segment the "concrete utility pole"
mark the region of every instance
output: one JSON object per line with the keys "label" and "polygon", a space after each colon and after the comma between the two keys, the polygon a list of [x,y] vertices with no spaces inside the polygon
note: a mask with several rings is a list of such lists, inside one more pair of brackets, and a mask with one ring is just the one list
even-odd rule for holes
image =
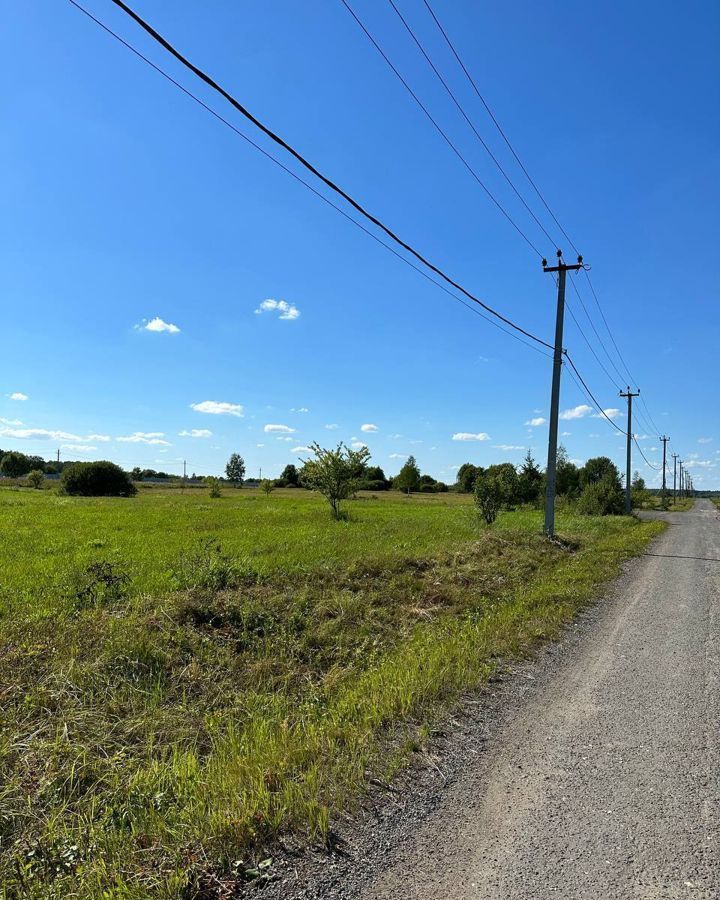
{"label": "concrete utility pole", "polygon": [[675,502],[677,497],[677,492],[676,488],[677,480],[677,466],[678,454],[673,453],[674,466],[673,477],[673,502]]}
{"label": "concrete utility pole", "polygon": [[632,401],[634,397],[639,396],[640,393],[639,388],[636,393],[631,392],[629,385],[626,392],[619,392],[619,396],[627,399],[628,403],[627,426],[626,473],[626,490],[625,511],[627,515],[631,515],[632,511],[631,482],[632,452],[632,441],[633,437],[632,428]]}
{"label": "concrete utility pole", "polygon": [[562,262],[562,250],[557,251],[558,264],[553,267],[548,266],[547,260],[542,259],[543,272],[558,273],[558,287],[552,385],[549,428],[547,470],[546,471],[546,496],[544,532],[549,537],[553,537],[555,532],[555,511],[557,444],[562,357],[563,349],[562,345],[564,321],[566,274],[568,270],[575,271],[583,268],[582,256],[578,256],[578,264],[568,265]]}
{"label": "concrete utility pole", "polygon": [[662,493],[664,498],[666,491],[666,447],[669,440],[668,436],[663,436],[659,438],[663,443],[663,458],[662,481]]}
{"label": "concrete utility pole", "polygon": [[682,500],[683,494],[683,465],[681,459],[679,462],[679,493]]}

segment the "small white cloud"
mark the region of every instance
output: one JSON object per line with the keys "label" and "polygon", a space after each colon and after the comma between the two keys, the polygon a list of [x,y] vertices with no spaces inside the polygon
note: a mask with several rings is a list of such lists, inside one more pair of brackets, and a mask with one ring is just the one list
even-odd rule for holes
{"label": "small white cloud", "polygon": [[353,441],[350,446],[354,449],[359,450],[367,447],[367,446],[364,442],[360,441]]}
{"label": "small white cloud", "polygon": [[376,432],[379,430],[377,425],[371,423],[361,424],[361,431],[366,433],[371,432]]}
{"label": "small white cloud", "polygon": [[592,408],[584,403],[573,408],[564,411],[560,413],[559,418],[562,420],[570,420],[582,418],[592,412]]}
{"label": "small white cloud", "polygon": [[312,448],[305,446],[298,446],[291,449],[291,453],[313,453]]}
{"label": "small white cloud", "polygon": [[264,433],[276,433],[291,434],[297,430],[295,429],[283,424],[266,424],[264,427]]}
{"label": "small white cloud", "polygon": [[179,436],[185,437],[198,438],[208,438],[212,436],[212,432],[207,429],[200,429],[194,428],[189,430],[185,429],[183,431],[179,432]]}
{"label": "small white cloud", "polygon": [[39,428],[33,428],[21,429],[6,427],[0,429],[0,436],[20,439],[64,441],[81,442],[89,440],[74,434],[58,430],[50,430]]}
{"label": "small white cloud", "polygon": [[328,430],[337,430],[339,427],[339,425],[335,423],[330,423],[332,424],[328,424],[324,425],[324,428]]}
{"label": "small white cloud", "polygon": [[309,408],[305,407],[301,407],[299,408],[293,408],[289,411],[296,413],[300,413],[302,414],[309,413]]}
{"label": "small white cloud", "polygon": [[571,436],[572,433],[568,431],[563,431],[562,433],[561,431],[561,436],[564,437]]}
{"label": "small white cloud", "polygon": [[293,442],[298,439],[289,436],[280,436],[276,437],[277,442],[278,441],[287,442]]}
{"label": "small white cloud", "polygon": [[262,448],[266,445],[263,443],[257,443],[255,447]]}
{"label": "small white cloud", "polygon": [[522,445],[517,445],[502,444],[498,445],[494,445],[494,449],[500,449],[505,451],[520,450],[524,450],[526,446]]}
{"label": "small white cloud", "polygon": [[207,400],[197,403],[191,403],[190,408],[197,412],[216,415],[229,415],[237,417],[244,417],[244,409],[243,405],[222,401]]}
{"label": "small white cloud", "polygon": [[300,315],[300,311],[295,305],[283,300],[265,299],[254,312],[259,315],[265,312],[278,312],[280,320],[296,320]]}
{"label": "small white cloud", "polygon": [[533,427],[537,427],[541,426],[545,424],[547,420],[543,417],[534,417],[524,423],[524,424]]}
{"label": "small white cloud", "polygon": [[161,432],[153,432],[149,433],[139,432],[135,432],[127,436],[120,436],[116,437],[117,442],[130,443],[142,443],[152,445],[157,445],[172,446],[169,442],[163,439],[165,434]]}
{"label": "small white cloud", "polygon": [[8,395],[10,400],[19,401],[26,401],[29,399],[28,395],[21,392],[13,392]]}
{"label": "small white cloud", "polygon": [[15,427],[24,425],[22,421],[17,419],[9,419],[0,417],[0,424],[2,424]]}
{"label": "small white cloud", "polygon": [[394,459],[406,459],[409,457],[405,454],[397,453],[393,453],[389,455],[389,458]]}
{"label": "small white cloud", "polygon": [[619,417],[621,414],[621,410],[616,408],[607,408],[603,410],[604,416],[600,413],[593,413],[593,418],[602,418],[606,417],[612,419]]}
{"label": "small white cloud", "polygon": [[490,439],[488,433],[471,433],[459,432],[452,435],[452,440],[457,441],[485,441]]}
{"label": "small white cloud", "polygon": [[712,442],[714,438],[708,437],[702,437],[698,439],[698,443],[703,444],[707,444]]}
{"label": "small white cloud", "polygon": [[143,320],[140,324],[135,326],[136,330],[144,330],[155,333],[166,333],[175,334],[180,333],[180,328],[174,324],[166,322],[158,316],[150,320]]}
{"label": "small white cloud", "polygon": [[100,434],[91,434],[87,436],[87,441],[102,442],[107,442],[111,440],[111,436]]}
{"label": "small white cloud", "polygon": [[62,450],[80,452],[88,452],[97,450],[96,446],[81,444],[64,444],[60,446]]}

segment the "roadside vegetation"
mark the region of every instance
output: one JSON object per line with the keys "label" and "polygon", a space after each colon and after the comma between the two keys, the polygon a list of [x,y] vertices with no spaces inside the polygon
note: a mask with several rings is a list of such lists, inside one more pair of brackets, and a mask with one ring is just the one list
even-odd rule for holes
{"label": "roadside vegetation", "polygon": [[556,520],[562,540],[551,544],[540,536],[542,512],[529,503],[509,511],[503,494],[492,527],[485,524],[469,494],[367,492],[343,501],[344,518],[334,520],[320,494],[294,489],[225,491],[215,500],[206,491],[140,490],[134,498],[86,498],[28,489],[0,489],[0,694],[4,727],[0,740],[0,880],[8,897],[223,897],[245,881],[272,877],[272,846],[279,835],[293,833],[302,841],[325,841],[332,818],[351,808],[371,776],[386,781],[418,750],[429,727],[465,692],[484,682],[503,659],[528,654],[538,642],[555,636],[630,555],[637,554],[664,524],[610,516],[581,516],[562,503]]}

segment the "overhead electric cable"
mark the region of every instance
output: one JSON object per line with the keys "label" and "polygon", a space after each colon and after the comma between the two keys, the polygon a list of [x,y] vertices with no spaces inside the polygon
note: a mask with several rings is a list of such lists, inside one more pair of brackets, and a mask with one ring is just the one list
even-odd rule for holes
{"label": "overhead electric cable", "polygon": [[572,369],[580,380],[585,390],[593,403],[604,418],[609,422],[612,427],[622,434],[628,435],[627,433],[614,423],[597,400],[575,365],[567,350],[563,350],[563,354],[572,368]]}
{"label": "overhead electric cable", "polygon": [[[376,242],[437,287],[492,325],[529,348],[549,358],[550,354],[504,327],[499,322],[472,306],[372,232],[334,203],[241,131],[229,121],[176,80],[74,0],[69,2],[120,43],[173,85],[194,101],[272,162]],[[535,342],[544,343],[533,336]],[[482,302],[474,301],[482,306]]]}
{"label": "overhead electric cable", "polygon": [[[159,33],[121,0],[111,0],[166,50],[205,83],[218,93],[273,141],[287,151],[304,167],[345,200],[365,218],[379,228],[396,243],[445,281],[479,306],[516,331],[540,345],[552,350],[552,345],[523,328],[481,300],[453,279],[393,231],[332,180],[323,174],[300,153],[251,113],[237,100],[208,75],[192,63],[177,50]],[[68,0],[75,6],[99,24],[103,24],[92,16],[75,0]]]}
{"label": "overhead electric cable", "polygon": [[634,443],[643,459],[648,466],[652,469],[656,471],[661,471],[661,467],[658,467],[651,464],[643,452],[641,447],[634,434],[633,434],[632,438]]}
{"label": "overhead electric cable", "polygon": [[[380,55],[448,145],[461,161],[492,202],[539,258],[543,258],[543,254],[519,226],[492,193],[429,111],[412,88],[389,58],[382,48],[350,5],[348,0],[340,0]],[[113,2],[120,2],[120,0],[113,0]]]}
{"label": "overhead electric cable", "polygon": [[393,0],[388,0],[390,5],[413,40],[416,45],[461,114],[508,184],[550,243],[557,247],[558,243],[549,233],[515,185],[489,146],[479,132],[443,76],[434,63],[421,42]]}
{"label": "overhead electric cable", "polygon": [[581,254],[551,209],[537,185],[528,172],[479,89],[475,81],[464,63],[446,31],[439,20],[428,0],[424,0],[425,5],[447,44],[471,85],[521,169],[555,223],[577,255]]}

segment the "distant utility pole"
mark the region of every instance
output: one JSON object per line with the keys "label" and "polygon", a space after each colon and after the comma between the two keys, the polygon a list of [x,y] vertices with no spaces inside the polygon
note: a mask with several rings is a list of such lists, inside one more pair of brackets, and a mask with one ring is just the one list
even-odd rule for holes
{"label": "distant utility pole", "polygon": [[662,492],[664,497],[666,490],[666,449],[667,443],[670,439],[665,436],[659,438],[663,443],[663,458],[662,481]]}
{"label": "distant utility pole", "polygon": [[679,493],[682,500],[683,494],[683,465],[681,460],[679,460]]}
{"label": "distant utility pole", "polygon": [[673,502],[676,502],[677,496],[677,491],[676,487],[677,483],[677,466],[678,454],[673,453],[674,466],[673,477]]}
{"label": "distant utility pole", "polygon": [[558,272],[558,286],[552,386],[549,427],[548,454],[546,475],[545,534],[549,537],[553,537],[555,532],[555,511],[557,444],[562,357],[563,349],[562,345],[564,321],[566,274],[568,270],[575,271],[583,268],[582,256],[578,256],[578,264],[568,265],[562,262],[562,250],[557,251],[558,264],[553,267],[548,266],[547,260],[542,259],[543,272]]}
{"label": "distant utility pole", "polygon": [[640,393],[639,388],[636,393],[631,392],[629,385],[626,392],[619,392],[619,396],[627,399],[628,403],[627,426],[626,473],[626,490],[625,511],[627,515],[631,515],[632,509],[631,484],[632,448],[632,441],[633,437],[632,428],[632,401],[634,397],[639,396]]}
{"label": "distant utility pole", "polygon": [[57,451],[57,461],[59,464],[60,460],[60,448],[58,448]]}

